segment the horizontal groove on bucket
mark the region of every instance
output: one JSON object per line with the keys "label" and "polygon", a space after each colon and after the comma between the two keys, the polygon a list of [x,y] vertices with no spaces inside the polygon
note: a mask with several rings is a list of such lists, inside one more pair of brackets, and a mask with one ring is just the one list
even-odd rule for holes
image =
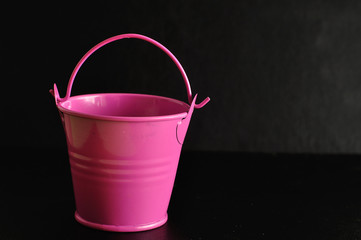
{"label": "horizontal groove on bucket", "polygon": [[69,152],[70,163],[72,172],[87,178],[96,179],[100,180],[101,179],[109,181],[123,182],[146,181],[157,181],[169,178],[173,178],[175,173],[174,165],[177,165],[178,156],[168,156],[165,158],[157,158],[141,160],[117,159],[105,159],[93,158],[72,152]]}

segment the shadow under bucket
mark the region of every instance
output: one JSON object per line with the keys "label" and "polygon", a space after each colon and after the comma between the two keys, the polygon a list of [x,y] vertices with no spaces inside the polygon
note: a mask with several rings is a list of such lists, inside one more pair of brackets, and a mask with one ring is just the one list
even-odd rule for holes
{"label": "shadow under bucket", "polygon": [[[75,219],[83,225],[103,230],[126,232],[149,230],[163,225],[167,220],[167,211],[173,187],[182,146],[194,108],[200,108],[209,102],[209,97],[199,104],[195,104],[197,95],[193,99],[188,78],[179,62],[171,52],[162,45],[154,40],[138,34],[123,34],[105,40],[88,51],[78,63],[69,80],[66,96],[60,99],[56,84],[51,91],[54,97],[56,105],[60,113],[66,136],[70,164],[76,205]],[[173,99],[154,95],[113,93],[91,94],[70,97],[72,85],[76,75],[81,66],[90,55],[101,47],[109,43],[124,38],[138,38],[151,43],[163,50],[173,61],[181,72],[187,89],[189,104]]]}

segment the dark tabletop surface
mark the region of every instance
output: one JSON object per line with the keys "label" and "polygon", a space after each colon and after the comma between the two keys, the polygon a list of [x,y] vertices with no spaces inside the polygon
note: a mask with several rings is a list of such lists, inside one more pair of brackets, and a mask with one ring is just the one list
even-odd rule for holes
{"label": "dark tabletop surface", "polygon": [[77,223],[74,218],[75,208],[69,166],[66,149],[1,148],[2,152],[0,183],[0,239],[28,239],[32,237],[39,239],[303,239],[347,239],[352,240],[361,239],[361,156],[353,155],[278,154],[207,152],[182,152],[176,180],[168,212],[169,216],[168,222],[158,229],[136,233],[117,233],[105,232],[88,228]]}

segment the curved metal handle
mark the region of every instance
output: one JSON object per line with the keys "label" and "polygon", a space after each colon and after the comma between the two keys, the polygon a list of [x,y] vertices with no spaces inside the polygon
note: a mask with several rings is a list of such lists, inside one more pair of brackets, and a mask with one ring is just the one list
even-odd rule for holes
{"label": "curved metal handle", "polygon": [[[80,60],[77,64],[72,73],[69,80],[67,88],[66,96],[63,98],[58,97],[57,101],[65,101],[70,97],[73,84],[75,78],[80,68],[90,55],[91,55],[97,50],[105,45],[114,41],[119,40],[125,38],[134,38],[143,40],[148,42],[156,46],[165,52],[174,62],[181,73],[186,87],[188,100],[189,104],[193,103],[192,102],[192,93],[190,84],[187,76],[182,66],[175,56],[171,53],[168,49],[158,42],[148,37],[138,34],[122,34],[107,39],[99,43],[89,50]],[[196,104],[195,108],[201,108],[211,99],[207,98],[199,104]]]}

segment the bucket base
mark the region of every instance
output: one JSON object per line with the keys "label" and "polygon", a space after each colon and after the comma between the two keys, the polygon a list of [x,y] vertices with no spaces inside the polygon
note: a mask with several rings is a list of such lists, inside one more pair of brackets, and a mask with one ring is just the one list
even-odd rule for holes
{"label": "bucket base", "polygon": [[80,224],[93,228],[105,231],[120,232],[136,232],[150,230],[161,226],[167,222],[167,214],[160,220],[156,222],[153,222],[148,224],[135,226],[130,225],[128,226],[108,225],[91,222],[88,221],[84,219],[76,212],[75,213],[75,218]]}

